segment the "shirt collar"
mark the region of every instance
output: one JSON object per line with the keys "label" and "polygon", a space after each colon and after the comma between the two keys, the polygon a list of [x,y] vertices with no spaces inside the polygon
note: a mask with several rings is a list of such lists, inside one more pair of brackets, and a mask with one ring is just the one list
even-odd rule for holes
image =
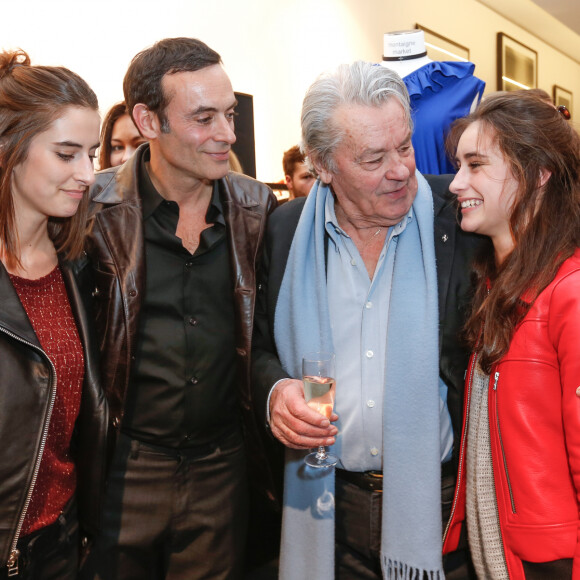
{"label": "shirt collar", "polygon": [[[335,201],[334,196],[330,191],[326,198],[325,209],[325,229],[329,236],[336,242],[338,236],[349,236],[340,226],[336,217],[335,208]],[[391,236],[398,236],[406,229],[407,225],[413,218],[413,206],[400,222],[389,228],[391,231]]]}
{"label": "shirt collar", "polygon": [[[150,151],[147,149],[141,158],[139,170],[139,189],[142,202],[143,218],[145,220],[150,217],[165,200],[154,186],[146,166],[146,164],[150,159]],[[215,180],[213,186],[212,197],[206,215],[206,223],[219,223],[225,226],[225,222],[218,184],[218,180]]]}

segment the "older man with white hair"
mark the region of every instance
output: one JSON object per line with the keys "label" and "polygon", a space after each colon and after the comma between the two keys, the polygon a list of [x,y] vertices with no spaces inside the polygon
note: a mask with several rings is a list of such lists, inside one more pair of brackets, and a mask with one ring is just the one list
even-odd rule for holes
{"label": "older man with white hair", "polygon": [[[308,198],[287,204],[272,214],[265,250],[263,277],[257,315],[253,366],[255,402],[274,436],[286,446],[281,566],[282,579],[381,578],[467,578],[467,564],[457,553],[442,561],[442,495],[445,524],[453,491],[461,421],[463,375],[467,360],[457,338],[469,292],[469,262],[479,240],[460,231],[446,176],[424,178],[415,168],[409,98],[404,84],[395,72],[370,63],[356,62],[319,77],[307,92],[302,109],[302,144],[318,178]],[[301,359],[307,351],[333,351],[336,356],[336,413],[327,419],[306,405],[301,378]],[[328,444],[339,459],[336,470],[306,467],[303,460],[307,449]]]}

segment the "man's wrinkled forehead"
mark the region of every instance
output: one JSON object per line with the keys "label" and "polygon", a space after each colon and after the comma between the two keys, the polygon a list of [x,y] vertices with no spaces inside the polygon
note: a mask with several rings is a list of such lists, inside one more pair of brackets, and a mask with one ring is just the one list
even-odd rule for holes
{"label": "man's wrinkled forehead", "polygon": [[[333,127],[340,134],[342,143],[348,143],[359,151],[369,149],[367,139],[379,124],[396,130],[384,132],[385,141],[391,141],[391,146],[397,148],[411,141],[412,131],[410,120],[397,99],[392,98],[377,105],[360,105],[355,103],[350,105],[342,105],[336,108],[331,121]],[[374,113],[373,117],[366,117],[368,112]],[[387,109],[384,105],[390,105]]]}
{"label": "man's wrinkled forehead", "polygon": [[[196,99],[202,100],[207,99],[211,100],[215,93],[221,88],[216,81],[226,83],[231,89],[231,82],[224,68],[221,64],[213,64],[194,71],[171,71],[165,74],[161,80],[161,85],[165,102],[168,105],[177,94],[186,95],[194,95]],[[232,88],[231,93],[234,106],[237,105]],[[211,109],[211,104],[206,106]]]}

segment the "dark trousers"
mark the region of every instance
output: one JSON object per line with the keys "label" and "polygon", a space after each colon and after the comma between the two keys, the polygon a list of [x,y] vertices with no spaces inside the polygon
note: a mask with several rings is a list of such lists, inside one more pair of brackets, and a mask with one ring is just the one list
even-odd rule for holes
{"label": "dark trousers", "polygon": [[[380,552],[381,545],[382,505],[382,493],[364,490],[351,483],[344,481],[337,477],[335,494],[336,508],[335,552],[336,580],[382,580]],[[446,580],[461,580],[476,579],[471,568],[466,548],[444,557],[443,562]],[[449,518],[454,489],[455,476],[444,474],[442,478],[442,515],[444,524]]]}
{"label": "dark trousers", "polygon": [[[77,576],[79,560],[79,528],[75,501],[73,499],[54,523],[20,539],[17,547],[20,552],[18,564],[18,575],[14,577],[20,580],[74,580]],[[0,572],[0,580],[7,579],[7,567],[1,567]]]}
{"label": "dark trousers", "polygon": [[247,525],[247,489],[245,456],[241,433],[237,432],[200,449],[175,452],[150,446],[122,435],[118,443],[108,483],[104,514],[104,530],[83,570],[82,578],[105,580],[162,580],[234,579],[242,577],[242,557]]}

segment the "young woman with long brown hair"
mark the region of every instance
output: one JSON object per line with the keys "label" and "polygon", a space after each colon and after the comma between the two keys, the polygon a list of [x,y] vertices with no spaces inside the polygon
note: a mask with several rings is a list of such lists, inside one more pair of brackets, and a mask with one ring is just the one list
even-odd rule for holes
{"label": "young woman with long brown hair", "polygon": [[491,244],[475,265],[477,288],[465,334],[474,352],[466,378],[466,407],[458,485],[451,522],[446,535],[446,549],[458,541],[462,520],[466,518],[469,543],[478,577],[488,579],[580,578],[579,506],[580,474],[580,399],[576,396],[580,375],[580,137],[554,107],[523,91],[487,97],[473,114],[455,124],[448,139],[459,170],[449,189],[458,196],[462,229],[490,237]]}
{"label": "young woman with long brown hair", "polygon": [[107,113],[104,119],[101,129],[101,143],[99,151],[99,169],[105,169],[120,165],[128,159],[140,145],[147,141],[141,136],[130,115],[125,102],[123,101],[112,106]]}
{"label": "young woman with long brown hair", "polygon": [[94,534],[98,530],[100,495],[104,478],[107,407],[97,376],[96,345],[90,333],[90,274],[83,248],[89,205],[88,188],[94,180],[93,161],[99,142],[99,120],[97,98],[84,80],[63,67],[32,66],[24,51],[0,52],[0,441],[0,578],[15,577],[28,580],[63,580],[76,578],[82,534]]}

